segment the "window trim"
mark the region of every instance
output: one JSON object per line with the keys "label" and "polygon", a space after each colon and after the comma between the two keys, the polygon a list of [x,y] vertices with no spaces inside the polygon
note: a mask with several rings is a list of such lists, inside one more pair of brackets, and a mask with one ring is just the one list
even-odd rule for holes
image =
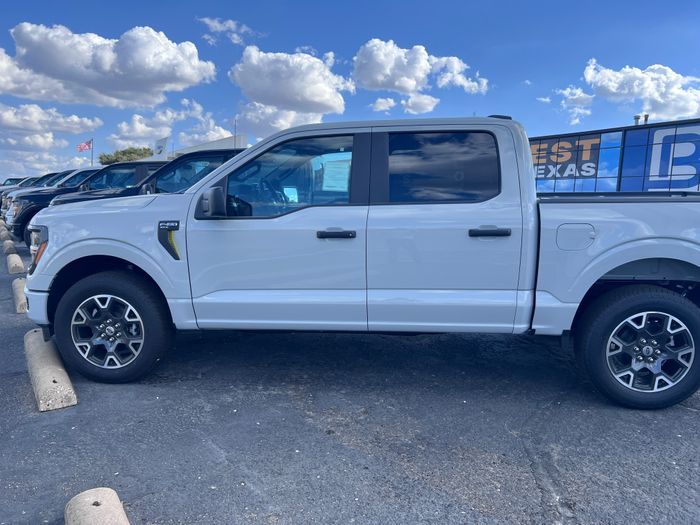
{"label": "window trim", "polygon": [[[287,143],[307,139],[348,136],[352,138],[352,155],[349,191],[349,202],[345,204],[309,204],[284,213],[272,216],[242,216],[210,217],[197,217],[196,210],[194,220],[272,220],[305,210],[309,208],[333,208],[353,206],[369,206],[370,163],[371,147],[371,132],[338,131],[337,133],[290,137],[286,140],[274,143],[257,154],[234,168],[208,187],[222,187],[224,194],[227,194],[229,177],[234,172],[246,166],[271,150]],[[198,196],[195,210],[199,209],[199,200],[202,196]]]}
{"label": "window trim", "polygon": [[[386,131],[373,132],[373,136],[371,152],[371,173],[369,201],[370,205],[425,205],[478,204],[492,200],[501,195],[503,190],[502,175],[502,164],[498,140],[494,132],[486,129],[453,129],[447,130],[437,129],[433,130],[425,129],[418,130]],[[488,197],[475,200],[424,201],[394,202],[389,200],[389,134],[434,134],[436,133],[486,133],[492,137],[495,143],[498,171],[498,187],[496,193]]]}

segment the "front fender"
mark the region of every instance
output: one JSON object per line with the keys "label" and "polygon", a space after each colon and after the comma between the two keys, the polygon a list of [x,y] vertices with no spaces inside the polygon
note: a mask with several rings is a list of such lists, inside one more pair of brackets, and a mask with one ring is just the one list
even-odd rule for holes
{"label": "front fender", "polygon": [[127,242],[110,239],[95,238],[83,240],[65,245],[52,253],[47,252],[40,262],[29,282],[31,290],[40,291],[49,291],[54,278],[61,270],[74,261],[91,256],[111,256],[125,261],[139,267],[155,281],[167,299],[174,298],[189,298],[189,294],[183,295],[183,290],[189,290],[188,284],[178,283],[162,269],[160,264],[153,257]]}

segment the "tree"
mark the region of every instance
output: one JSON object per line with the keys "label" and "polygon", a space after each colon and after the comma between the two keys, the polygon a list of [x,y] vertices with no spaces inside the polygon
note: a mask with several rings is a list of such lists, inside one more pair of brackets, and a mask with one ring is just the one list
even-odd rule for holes
{"label": "tree", "polygon": [[137,160],[152,156],[154,151],[149,147],[129,147],[129,148],[118,150],[111,154],[105,153],[101,153],[99,156],[100,165],[107,165],[119,162]]}

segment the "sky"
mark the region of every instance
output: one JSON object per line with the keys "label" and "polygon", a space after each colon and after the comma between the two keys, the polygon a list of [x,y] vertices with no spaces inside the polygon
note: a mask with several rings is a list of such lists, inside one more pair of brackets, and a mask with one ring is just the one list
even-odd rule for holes
{"label": "sky", "polygon": [[507,114],[523,123],[530,136],[631,125],[635,114],[649,113],[651,122],[700,117],[700,3],[694,1],[577,2],[357,0],[350,1],[252,1],[87,2],[28,1],[4,3],[0,20],[0,175],[30,175],[89,165],[91,152],[77,153],[76,145],[94,138],[95,155],[131,146],[152,146],[157,139],[172,136],[169,147],[178,148],[229,136],[235,131],[246,136],[248,144],[293,125],[334,121]]}

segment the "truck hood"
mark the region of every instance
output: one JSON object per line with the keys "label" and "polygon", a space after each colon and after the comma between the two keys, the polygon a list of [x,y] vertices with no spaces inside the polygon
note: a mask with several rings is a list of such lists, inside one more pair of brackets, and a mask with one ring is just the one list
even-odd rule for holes
{"label": "truck hood", "polygon": [[65,220],[69,217],[71,221],[79,222],[79,216],[86,215],[108,213],[128,213],[133,210],[145,208],[157,197],[153,195],[139,195],[130,197],[75,202],[58,206],[51,206],[40,211],[31,221],[32,224],[42,224],[42,221],[47,221],[55,219]]}
{"label": "truck hood", "polygon": [[97,190],[83,191],[75,191],[56,200],[55,204],[63,205],[69,203],[91,200],[118,197],[124,195],[134,195],[138,193],[138,188],[133,187],[131,188],[109,188]]}

